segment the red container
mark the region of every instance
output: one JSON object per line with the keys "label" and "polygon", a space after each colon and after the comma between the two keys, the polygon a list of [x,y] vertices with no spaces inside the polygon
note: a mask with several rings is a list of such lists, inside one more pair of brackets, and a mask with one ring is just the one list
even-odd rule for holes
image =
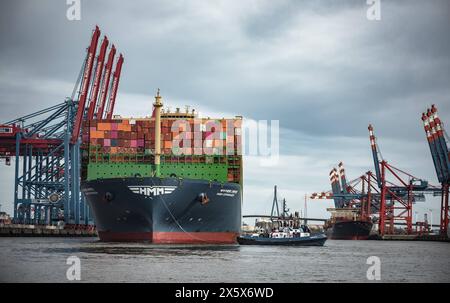
{"label": "red container", "polygon": [[214,135],[213,134],[215,133],[211,132],[203,132],[202,135],[203,140],[207,139],[209,140],[214,139]]}

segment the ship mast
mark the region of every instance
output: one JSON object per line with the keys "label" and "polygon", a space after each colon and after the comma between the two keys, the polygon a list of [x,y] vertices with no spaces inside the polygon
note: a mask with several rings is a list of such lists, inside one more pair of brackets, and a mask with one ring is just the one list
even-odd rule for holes
{"label": "ship mast", "polygon": [[154,162],[155,166],[155,173],[156,177],[160,177],[160,166],[161,144],[161,109],[163,105],[162,101],[161,100],[160,91],[158,87],[157,94],[155,97],[154,109],[155,113],[155,158]]}

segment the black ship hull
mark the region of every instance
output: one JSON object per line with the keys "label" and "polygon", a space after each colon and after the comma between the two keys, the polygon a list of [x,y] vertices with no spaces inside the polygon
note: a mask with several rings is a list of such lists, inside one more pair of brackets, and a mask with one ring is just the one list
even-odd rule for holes
{"label": "black ship hull", "polygon": [[343,240],[364,240],[368,239],[371,230],[373,225],[373,223],[369,221],[340,221],[335,223],[325,231],[330,239]]}
{"label": "black ship hull", "polygon": [[211,182],[203,180],[167,178],[148,177],[144,178],[105,179],[83,182],[82,190],[93,212],[100,240],[105,241],[146,241],[156,243],[218,243],[222,244],[235,243],[241,227],[241,189],[240,184]]}

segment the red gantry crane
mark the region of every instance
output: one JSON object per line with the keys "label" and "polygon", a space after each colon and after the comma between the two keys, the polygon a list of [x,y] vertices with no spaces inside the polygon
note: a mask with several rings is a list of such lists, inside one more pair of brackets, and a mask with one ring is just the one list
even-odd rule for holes
{"label": "red gantry crane", "polygon": [[[425,193],[437,194],[440,189],[431,185],[425,180],[416,177],[391,165],[381,157],[372,125],[368,127],[375,172],[375,174],[370,171],[358,178],[347,183],[343,162],[339,163],[339,170],[333,168],[330,173],[331,192],[312,193],[310,199],[334,199],[336,209],[343,208],[356,208],[363,219],[368,220],[371,215],[378,215],[379,233],[382,236],[395,233],[394,225],[406,225],[406,233],[413,234],[412,207],[414,203],[425,200]],[[443,185],[442,199],[441,229],[448,225],[448,175],[442,167],[447,164],[447,172],[450,172],[450,164],[449,155],[443,130],[436,110],[433,106],[423,118],[428,139],[434,162],[439,164],[436,168],[440,180],[447,180]],[[424,222],[415,222],[419,224]]]}
{"label": "red gantry crane", "polygon": [[78,104],[78,109],[75,118],[74,126],[72,131],[71,144],[75,144],[79,137],[82,124],[82,121],[84,117],[84,110],[87,97],[89,90],[90,83],[91,79],[91,75],[94,63],[97,46],[100,33],[98,26],[96,26],[92,38],[90,46],[88,49],[88,53],[86,58],[81,86],[81,89]]}
{"label": "red gantry crane", "polygon": [[[371,213],[375,211],[377,212],[379,207],[379,202],[378,202],[380,194],[376,187],[375,183],[376,179],[370,171],[363,175],[349,182],[346,181],[345,171],[343,163],[339,162],[339,175],[337,169],[333,168],[330,173],[330,179],[332,190],[327,192],[313,193],[310,197],[310,199],[333,199],[335,202],[335,209],[342,209],[346,208],[353,209],[359,209],[359,215],[364,220],[369,220]],[[339,178],[341,181],[341,186],[338,186]]]}
{"label": "red gantry crane", "polygon": [[[0,124],[0,159],[4,158],[7,165],[11,165],[11,157],[15,157],[14,212],[14,222],[24,224],[53,224],[57,221],[64,220],[66,224],[87,224],[91,221],[88,207],[80,190],[80,171],[81,167],[80,138],[81,131],[86,122],[93,118],[97,104],[99,90],[103,72],[103,64],[108,43],[108,39],[104,37],[98,57],[96,57],[97,46],[101,31],[95,26],[83,65],[72,96],[61,103],[28,115]],[[101,101],[103,101],[101,114],[108,91],[115,50],[113,45],[110,53],[103,78]],[[115,81],[112,100],[115,102],[123,59],[121,55],[114,75]],[[109,115],[112,115],[114,104],[109,108]],[[96,66],[93,78],[93,66]],[[89,102],[87,102],[90,91]],[[101,119],[102,115],[97,116]]]}
{"label": "red gantry crane", "polygon": [[101,83],[103,73],[105,56],[108,44],[109,44],[108,38],[105,36],[101,45],[100,52],[98,57],[96,67],[93,87],[90,98],[90,103],[89,101],[87,120],[89,121],[93,119],[97,103],[98,95]]}
{"label": "red gantry crane", "polygon": [[368,127],[376,175],[376,179],[381,193],[380,200],[379,223],[379,234],[382,236],[386,234],[395,234],[394,226],[398,223],[406,225],[406,234],[413,234],[412,224],[412,206],[416,201],[425,201],[424,193],[436,193],[437,187],[429,185],[427,181],[416,177],[404,171],[393,166],[384,160],[380,161],[378,155],[379,153],[372,125]]}
{"label": "red gantry crane", "polygon": [[449,221],[449,195],[450,173],[450,151],[447,144],[448,138],[438,115],[436,106],[432,104],[431,108],[427,109],[427,112],[422,114],[422,119],[429,146],[438,179],[441,184],[441,200],[440,223],[440,234],[447,237]]}
{"label": "red gantry crane", "polygon": [[95,118],[100,121],[103,117],[104,110],[107,99],[111,73],[113,66],[113,62],[116,51],[116,49],[114,45],[112,45],[111,49],[108,56],[108,60],[106,65],[104,74],[102,84],[101,92],[96,113],[96,117]]}
{"label": "red gantry crane", "polygon": [[121,70],[124,59],[121,53],[116,64],[116,68],[114,73],[113,75],[113,79],[111,87],[111,91],[109,101],[107,106],[106,115],[105,114],[106,119],[112,119],[115,103],[118,87],[120,78]]}

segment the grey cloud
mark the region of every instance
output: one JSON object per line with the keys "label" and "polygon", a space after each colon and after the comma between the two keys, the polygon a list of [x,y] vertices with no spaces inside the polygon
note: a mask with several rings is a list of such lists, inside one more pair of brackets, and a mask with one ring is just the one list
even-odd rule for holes
{"label": "grey cloud", "polygon": [[[419,174],[434,178],[426,163],[431,163],[419,115],[431,103],[437,104],[444,121],[450,120],[450,34],[450,3],[446,1],[381,1],[382,21],[371,22],[366,19],[366,1],[194,1],[82,1],[82,20],[69,22],[66,18],[66,1],[5,0],[0,3],[0,105],[0,121],[4,121],[59,102],[69,95],[79,72],[92,29],[96,23],[125,56],[119,95],[148,95],[149,104],[156,88],[160,86],[169,106],[170,99],[212,109],[216,112],[229,112],[256,119],[279,119],[282,127],[282,153],[309,156],[312,162],[323,160],[326,167],[347,157],[368,160],[354,168],[356,172],[370,165],[370,155],[367,145],[367,124],[373,123],[378,136],[384,141],[383,152]],[[365,145],[341,144],[333,138],[351,137]],[[124,104],[119,97],[117,106],[126,113],[134,110],[135,104]],[[250,171],[247,175],[254,186],[263,181]],[[413,149],[403,149],[410,141]],[[401,158],[401,153],[408,153],[408,159]],[[327,185],[327,171],[322,179]]]}

